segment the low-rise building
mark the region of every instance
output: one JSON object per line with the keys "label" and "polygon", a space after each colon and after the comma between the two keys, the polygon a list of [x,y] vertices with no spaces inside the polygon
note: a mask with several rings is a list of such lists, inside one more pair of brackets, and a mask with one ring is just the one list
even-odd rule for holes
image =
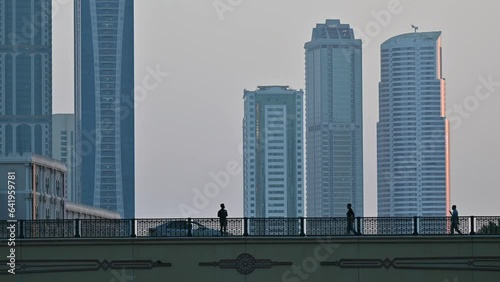
{"label": "low-rise building", "polygon": [[0,185],[0,206],[7,208],[0,209],[0,220],[11,219],[63,219],[65,195],[65,179],[67,171],[65,164],[59,161],[44,156],[28,153],[24,154],[4,157],[0,159],[0,180],[7,185]]}
{"label": "low-rise building", "polygon": [[0,160],[0,198],[0,210],[0,220],[14,219],[18,220],[67,219],[72,219],[76,218],[85,219],[101,219],[108,218],[115,219],[120,218],[119,213],[72,202],[67,200],[66,180],[67,174],[67,169],[65,163],[44,156],[28,153],[24,153],[26,154],[3,157]]}

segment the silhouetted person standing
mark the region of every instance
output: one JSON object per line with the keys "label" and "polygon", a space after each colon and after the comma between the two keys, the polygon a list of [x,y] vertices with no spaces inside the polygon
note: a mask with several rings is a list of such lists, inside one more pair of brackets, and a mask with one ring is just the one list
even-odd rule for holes
{"label": "silhouetted person standing", "polygon": [[354,234],[355,235],[360,235],[354,228],[355,214],[350,203],[349,204],[348,202],[347,207],[348,210],[346,214],[347,216],[347,234],[350,234],[351,230]]}
{"label": "silhouetted person standing", "polygon": [[225,232],[226,234],[227,226],[227,220],[228,214],[224,204],[223,203],[219,206],[222,208],[218,211],[218,215],[220,222],[220,230],[221,236],[224,236]]}
{"label": "silhouetted person standing", "polygon": [[461,235],[462,235],[462,233],[458,228],[459,224],[459,215],[455,205],[453,205],[452,208],[453,212],[451,211],[449,211],[451,215],[451,233],[453,236],[455,230],[456,231]]}

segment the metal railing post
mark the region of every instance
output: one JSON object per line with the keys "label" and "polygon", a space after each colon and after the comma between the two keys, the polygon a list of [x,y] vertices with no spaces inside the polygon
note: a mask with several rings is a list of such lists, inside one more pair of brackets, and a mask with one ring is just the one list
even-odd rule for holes
{"label": "metal railing post", "polygon": [[357,233],[360,234],[361,234],[361,217],[357,217],[356,220]]}
{"label": "metal railing post", "polygon": [[414,216],[413,221],[413,226],[414,232],[413,230],[413,235],[417,235],[419,234],[418,229],[418,217],[416,216]]}
{"label": "metal railing post", "polygon": [[243,220],[243,236],[248,236],[248,219],[246,216]]}
{"label": "metal railing post", "polygon": [[474,221],[475,217],[474,216],[470,216],[470,235],[475,235],[475,225]]}
{"label": "metal railing post", "polygon": [[137,219],[134,218],[130,219],[131,229],[131,234],[130,236],[134,238],[137,237],[136,230],[136,220]]}
{"label": "metal railing post", "polygon": [[75,219],[75,237],[81,237],[80,232],[80,219]]}
{"label": "metal railing post", "polygon": [[188,230],[187,237],[192,237],[192,219],[190,218],[188,218]]}
{"label": "metal railing post", "polygon": [[20,220],[18,221],[19,223],[19,230],[18,235],[19,233],[18,237],[20,238],[24,238],[24,220]]}
{"label": "metal railing post", "polygon": [[300,217],[300,236],[305,236],[305,230],[304,217]]}

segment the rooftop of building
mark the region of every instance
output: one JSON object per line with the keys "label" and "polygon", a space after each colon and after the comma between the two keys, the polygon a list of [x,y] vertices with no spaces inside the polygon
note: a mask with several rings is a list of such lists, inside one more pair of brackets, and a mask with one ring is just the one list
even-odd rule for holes
{"label": "rooftop of building", "polygon": [[63,171],[67,171],[66,164],[58,160],[45,156],[40,155],[31,153],[24,153],[22,154],[16,154],[4,156],[0,157],[0,164],[6,164],[25,163],[30,164],[28,163],[33,163],[42,165]]}
{"label": "rooftop of building", "polygon": [[281,85],[265,85],[263,86],[257,86],[257,90],[249,90],[245,89],[244,92],[244,96],[248,93],[263,94],[294,94],[298,92],[303,94],[303,90],[299,90],[290,88],[289,86]]}
{"label": "rooftop of building", "polygon": [[436,41],[441,35],[441,31],[433,31],[431,32],[417,32],[401,34],[393,37],[389,39],[382,43],[382,46],[388,44],[396,44],[403,41],[413,40],[426,41]]}
{"label": "rooftop of building", "polygon": [[65,200],[65,210],[73,212],[86,214],[103,218],[114,219],[119,219],[122,217],[121,216],[119,212],[101,208],[87,205],[79,203],[73,202],[67,200],[66,202]]}
{"label": "rooftop of building", "polygon": [[75,114],[73,113],[54,113],[53,116],[56,117],[74,117]]}
{"label": "rooftop of building", "polygon": [[318,23],[314,29],[313,27],[313,31],[312,35],[311,40],[324,39],[355,39],[353,30],[349,24],[343,24],[337,19],[327,19],[325,23]]}

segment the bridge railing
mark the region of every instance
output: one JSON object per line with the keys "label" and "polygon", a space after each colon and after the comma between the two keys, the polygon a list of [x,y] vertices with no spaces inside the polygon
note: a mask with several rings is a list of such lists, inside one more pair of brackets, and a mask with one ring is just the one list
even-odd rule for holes
{"label": "bridge railing", "polygon": [[364,235],[416,235],[415,232],[416,230],[414,224],[415,218],[411,217],[364,217],[359,220],[361,226],[358,230]]}
{"label": "bridge railing", "polygon": [[[221,229],[221,221],[217,218],[162,218],[140,219],[65,219],[43,220],[19,220],[15,222],[16,232],[16,238],[69,238],[73,237],[92,238],[161,237],[209,237],[232,236],[286,236],[290,237],[313,236],[341,236],[354,235],[347,231],[348,219],[344,217],[339,218],[299,217],[297,218],[227,218],[226,227]],[[362,236],[388,236],[447,235],[451,233],[451,217],[357,217],[352,224],[353,228]],[[460,217],[457,226],[462,234],[473,235],[500,235],[500,216],[468,216]],[[0,220],[0,239],[8,239],[11,234],[8,228],[14,221]]]}
{"label": "bridge railing", "polygon": [[500,217],[490,216],[480,216],[476,217],[472,217],[471,222],[475,228],[474,231],[476,235],[496,235],[500,234]]}

